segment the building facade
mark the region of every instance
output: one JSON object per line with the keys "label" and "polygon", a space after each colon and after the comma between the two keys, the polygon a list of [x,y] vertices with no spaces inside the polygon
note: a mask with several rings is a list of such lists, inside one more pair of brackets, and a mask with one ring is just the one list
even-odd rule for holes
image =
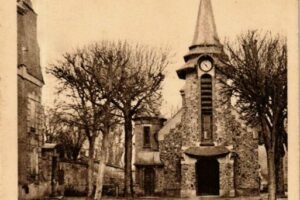
{"label": "building facade", "polygon": [[37,41],[37,15],[32,8],[31,0],[17,0],[17,49],[18,77],[17,81],[18,87],[18,175],[19,195],[19,199],[23,199],[32,198],[38,195],[40,183],[40,166],[42,138],[42,123],[43,109],[41,103],[42,88],[44,84],[42,72],[40,65],[39,47]]}
{"label": "building facade", "polygon": [[162,127],[165,120],[164,118],[154,117],[140,117],[135,119],[135,128],[134,132],[135,138],[135,148],[134,154],[135,162],[134,160],[135,170],[135,176],[136,186],[135,190],[138,195],[145,195],[149,196],[156,195],[163,195],[164,192],[163,187],[163,174],[164,172],[163,163],[161,162],[159,149],[158,132]]}
{"label": "building facade", "polygon": [[[255,128],[248,127],[230,103],[224,103],[225,98],[220,91],[223,78],[217,69],[222,67],[221,59],[224,55],[223,48],[218,37],[210,0],[201,0],[199,8],[194,38],[188,52],[184,57],[185,65],[177,70],[178,77],[186,82],[181,92],[182,98],[182,109],[164,125],[152,126],[155,120],[160,122],[160,118],[136,121],[135,136],[136,155],[135,166],[137,167],[136,176],[137,193],[141,195],[154,195],[159,193],[169,196],[189,197],[210,195],[228,197],[254,195],[259,195],[260,180],[259,175],[258,150],[258,135]],[[151,143],[150,149],[145,145]],[[152,146],[151,140],[155,141]],[[151,139],[147,139],[149,134]]]}

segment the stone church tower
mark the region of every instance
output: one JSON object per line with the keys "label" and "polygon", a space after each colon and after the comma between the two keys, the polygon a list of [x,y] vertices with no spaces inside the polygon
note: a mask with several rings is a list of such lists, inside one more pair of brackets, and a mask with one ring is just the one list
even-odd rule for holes
{"label": "stone church tower", "polygon": [[[161,163],[160,167],[163,167],[163,177],[160,171],[153,170],[153,196],[157,190],[167,196],[179,196],[183,197],[204,196],[210,195],[230,197],[237,196],[258,195],[260,183],[259,176],[258,151],[258,141],[257,134],[254,128],[248,127],[230,103],[222,103],[225,97],[220,93],[221,81],[222,77],[218,70],[222,65],[220,58],[224,57],[223,47],[219,40],[213,14],[211,0],[200,0],[198,15],[193,41],[188,52],[184,57],[185,65],[177,70],[177,74],[179,78],[185,81],[185,87],[181,90],[182,100],[182,108],[174,117],[165,123],[158,133],[159,148],[158,152],[160,160],[156,163]],[[144,172],[144,176],[137,177],[137,183],[140,187],[140,194],[146,195],[150,193],[143,192],[148,188],[140,186],[146,183],[144,177],[150,176]],[[141,140],[136,140],[137,145]],[[156,172],[161,175],[155,176]]]}
{"label": "stone church tower", "polygon": [[[182,155],[181,164],[181,196],[210,195],[230,196],[250,194],[257,193],[259,188],[258,179],[258,164],[257,141],[255,137],[255,133],[250,128],[244,127],[244,123],[239,119],[237,114],[231,105],[222,103],[223,97],[220,91],[220,81],[222,77],[218,71],[218,68],[222,68],[222,64],[218,59],[223,56],[223,50],[218,37],[213,14],[212,7],[210,0],[202,0],[200,4],[197,22],[193,42],[188,52],[184,57],[185,65],[177,71],[179,78],[185,80],[185,87],[183,92],[182,90],[183,100],[182,130],[181,135],[182,139],[181,144]],[[244,141],[249,144],[243,144]]]}

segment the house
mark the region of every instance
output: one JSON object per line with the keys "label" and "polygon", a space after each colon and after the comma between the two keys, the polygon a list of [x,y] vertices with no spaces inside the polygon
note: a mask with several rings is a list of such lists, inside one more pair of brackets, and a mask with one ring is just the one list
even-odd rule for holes
{"label": "house", "polygon": [[19,199],[37,198],[40,192],[42,184],[40,184],[40,165],[42,138],[42,120],[43,108],[41,102],[42,89],[44,82],[40,63],[39,48],[37,40],[37,15],[34,11],[30,0],[17,0],[17,65],[18,102],[18,177]]}

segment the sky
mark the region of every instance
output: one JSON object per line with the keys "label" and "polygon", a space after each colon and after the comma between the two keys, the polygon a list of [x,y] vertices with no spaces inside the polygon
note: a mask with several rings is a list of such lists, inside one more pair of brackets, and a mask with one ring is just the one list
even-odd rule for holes
{"label": "sky", "polygon": [[[126,40],[130,42],[136,42],[156,47],[165,46],[169,46],[174,57],[172,57],[172,63],[167,69],[168,73],[163,84],[163,101],[162,114],[168,116],[171,110],[181,106],[181,97],[179,91],[183,86],[185,80],[180,80],[176,74],[176,69],[180,68],[184,63],[183,58],[192,42],[199,4],[200,0],[81,0],[32,0],[34,9],[38,15],[38,40],[40,48],[41,63],[44,73],[45,85],[43,91],[43,101],[46,106],[51,106],[55,97],[53,94],[55,85],[54,79],[45,73],[45,68],[58,59],[63,53],[92,42],[104,40]],[[212,5],[218,34],[222,43],[225,39],[232,40],[238,35],[250,29],[269,30],[275,33],[287,34],[288,4],[286,0],[212,0]]]}

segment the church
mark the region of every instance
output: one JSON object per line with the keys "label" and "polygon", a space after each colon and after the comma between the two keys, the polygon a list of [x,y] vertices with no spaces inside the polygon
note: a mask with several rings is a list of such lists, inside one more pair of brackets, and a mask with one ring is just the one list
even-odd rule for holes
{"label": "church", "polygon": [[200,0],[198,15],[193,41],[184,59],[185,64],[176,70],[178,77],[186,83],[180,91],[182,98],[182,106],[176,115],[167,121],[163,117],[141,116],[135,119],[134,137],[135,141],[134,164],[135,194],[142,196],[153,196],[157,195],[179,197],[212,196],[228,197],[243,196],[254,196],[259,195],[260,187],[258,152],[258,134],[255,128],[247,126],[233,106],[229,103],[223,104],[225,96],[220,92],[221,84],[219,80],[223,78],[217,69],[222,67],[220,60],[224,55],[223,47],[219,40],[213,14],[211,0]]}

